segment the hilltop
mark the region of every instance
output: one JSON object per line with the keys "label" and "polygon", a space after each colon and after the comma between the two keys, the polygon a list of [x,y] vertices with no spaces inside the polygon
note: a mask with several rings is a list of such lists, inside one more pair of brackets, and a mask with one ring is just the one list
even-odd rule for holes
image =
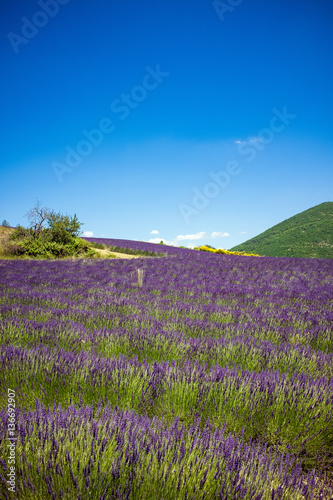
{"label": "hilltop", "polygon": [[0,226],[0,257],[2,257],[7,254],[9,240],[14,231],[14,228],[8,227]]}
{"label": "hilltop", "polygon": [[232,248],[231,251],[242,251],[256,253],[264,256],[281,257],[300,257],[323,258],[333,258],[333,202],[325,202],[302,212],[274,226],[255,237],[243,243]]}

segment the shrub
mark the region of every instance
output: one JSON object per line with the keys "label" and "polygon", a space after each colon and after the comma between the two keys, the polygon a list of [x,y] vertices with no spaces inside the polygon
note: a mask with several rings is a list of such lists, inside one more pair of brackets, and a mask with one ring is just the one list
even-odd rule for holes
{"label": "shrub", "polygon": [[69,243],[65,244],[55,241],[51,241],[43,237],[39,237],[37,238],[28,238],[18,242],[13,250],[16,255],[24,255],[32,257],[54,258],[75,257],[83,256],[90,257],[94,256],[95,253],[88,243],[78,238],[73,238]]}
{"label": "shrub", "polygon": [[107,247],[103,244],[95,242],[92,242],[90,243],[91,247],[98,249],[104,249]]}
{"label": "shrub", "polygon": [[51,237],[51,239],[60,243],[66,244],[71,242],[72,238],[77,237],[81,234],[81,227],[83,224],[78,221],[76,214],[73,216],[63,215],[59,213],[51,212],[50,213],[47,220],[49,227],[45,230]]}
{"label": "shrub", "polygon": [[34,234],[34,230],[30,228],[24,228],[23,226],[19,225],[18,225],[15,230],[12,234],[10,238],[12,240],[19,240],[23,238],[32,238]]}
{"label": "shrub", "polygon": [[85,257],[92,257],[96,255],[95,251],[93,250],[88,242],[77,237],[78,231],[82,224],[78,221],[77,217],[65,216],[53,212],[49,212],[50,219],[48,228],[43,229],[39,232],[33,227],[28,229],[19,225],[13,233],[10,240],[16,242],[9,245],[9,252],[14,255],[36,258],[53,258],[76,257],[84,256]]}
{"label": "shrub", "polygon": [[217,254],[230,255],[249,256],[253,256],[260,257],[260,255],[249,253],[244,252],[230,251],[223,249],[213,249],[215,248],[208,246],[210,245],[203,245],[205,246],[195,247],[194,250],[209,252]]}
{"label": "shrub", "polygon": [[96,255],[96,254],[88,242],[79,238],[73,238],[71,242],[67,245],[66,246],[71,255],[78,256],[84,254],[85,256],[89,256],[91,257]]}

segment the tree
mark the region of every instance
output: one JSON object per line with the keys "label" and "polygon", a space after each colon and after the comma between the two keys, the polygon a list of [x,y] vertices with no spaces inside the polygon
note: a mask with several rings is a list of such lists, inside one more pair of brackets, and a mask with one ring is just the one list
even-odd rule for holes
{"label": "tree", "polygon": [[38,200],[36,206],[26,214],[29,219],[30,227],[26,229],[22,226],[18,226],[11,236],[11,240],[16,240],[16,246],[12,245],[12,253],[19,255],[23,255],[30,256],[34,258],[46,258],[78,256],[92,257],[96,255],[89,243],[79,237],[82,224],[78,219],[76,215],[63,215],[45,207],[41,207]]}
{"label": "tree", "polygon": [[48,221],[48,227],[47,232],[51,235],[53,240],[63,243],[67,243],[73,238],[78,237],[81,233],[81,227],[83,224],[79,222],[76,213],[74,216],[62,215],[59,211],[59,213],[52,211],[48,213],[47,223]]}
{"label": "tree", "polygon": [[4,219],[5,220],[3,220],[1,225],[4,227],[10,227],[10,225],[8,221]]}
{"label": "tree", "polygon": [[26,215],[27,219],[28,217],[30,227],[32,228],[36,235],[40,235],[42,232],[50,214],[50,210],[48,208],[40,206],[40,201],[37,200],[36,204]]}

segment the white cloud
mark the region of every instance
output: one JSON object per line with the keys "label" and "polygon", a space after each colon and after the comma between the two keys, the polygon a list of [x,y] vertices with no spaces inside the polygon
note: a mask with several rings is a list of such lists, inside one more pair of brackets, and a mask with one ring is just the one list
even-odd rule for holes
{"label": "white cloud", "polygon": [[[201,231],[193,234],[181,235],[176,236],[173,240],[165,240],[164,238],[160,237],[149,239],[149,243],[160,243],[162,240],[164,244],[174,246],[184,245],[185,246],[192,249],[197,246],[196,240],[200,240],[207,236],[207,232]],[[231,235],[226,232],[215,231],[210,234],[210,238],[228,237]]]}
{"label": "white cloud", "polygon": [[149,239],[148,242],[151,243],[160,243],[161,239],[162,238],[151,238],[153,239]]}
{"label": "white cloud", "polygon": [[211,238],[225,237],[229,237],[230,235],[230,234],[226,232],[215,231],[211,233]]}
{"label": "white cloud", "polygon": [[84,233],[83,231],[83,235],[86,237],[93,237],[94,235],[95,234],[91,231],[85,231]]}
{"label": "white cloud", "polygon": [[244,231],[241,231],[240,235],[241,234],[246,234],[248,232]]}
{"label": "white cloud", "polygon": [[175,236],[177,237],[172,240],[167,240],[161,237],[152,238],[147,241],[151,243],[159,244],[162,240],[164,244],[172,246],[176,246],[183,245],[183,242],[188,241],[185,246],[188,248],[193,248],[198,245],[192,241],[190,240],[195,240],[202,239],[207,233],[202,231],[194,234],[182,235]]}
{"label": "white cloud", "polygon": [[234,143],[237,144],[243,144],[247,145],[249,144],[262,142],[262,139],[258,137],[253,137],[246,140],[235,140]]}
{"label": "white cloud", "polygon": [[159,244],[162,240],[164,244],[173,246],[175,245],[175,241],[170,241],[163,239],[165,238],[158,237],[160,238],[153,238],[148,240],[149,243],[152,243]]}
{"label": "white cloud", "polygon": [[207,233],[202,231],[194,234],[184,235],[178,235],[175,240],[176,241],[193,240],[202,239],[206,234]]}
{"label": "white cloud", "polygon": [[151,234],[157,234],[155,235],[159,234],[159,231],[157,230],[153,230],[152,229]]}

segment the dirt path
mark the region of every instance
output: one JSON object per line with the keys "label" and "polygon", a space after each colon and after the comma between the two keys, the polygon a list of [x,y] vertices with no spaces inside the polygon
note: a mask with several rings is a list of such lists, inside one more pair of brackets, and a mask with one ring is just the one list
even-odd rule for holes
{"label": "dirt path", "polygon": [[125,259],[133,259],[142,258],[142,256],[136,255],[128,254],[117,252],[111,252],[105,249],[98,249],[94,248],[95,251],[99,253],[104,257],[108,257],[106,256],[112,255],[116,256],[117,260],[118,258]]}

